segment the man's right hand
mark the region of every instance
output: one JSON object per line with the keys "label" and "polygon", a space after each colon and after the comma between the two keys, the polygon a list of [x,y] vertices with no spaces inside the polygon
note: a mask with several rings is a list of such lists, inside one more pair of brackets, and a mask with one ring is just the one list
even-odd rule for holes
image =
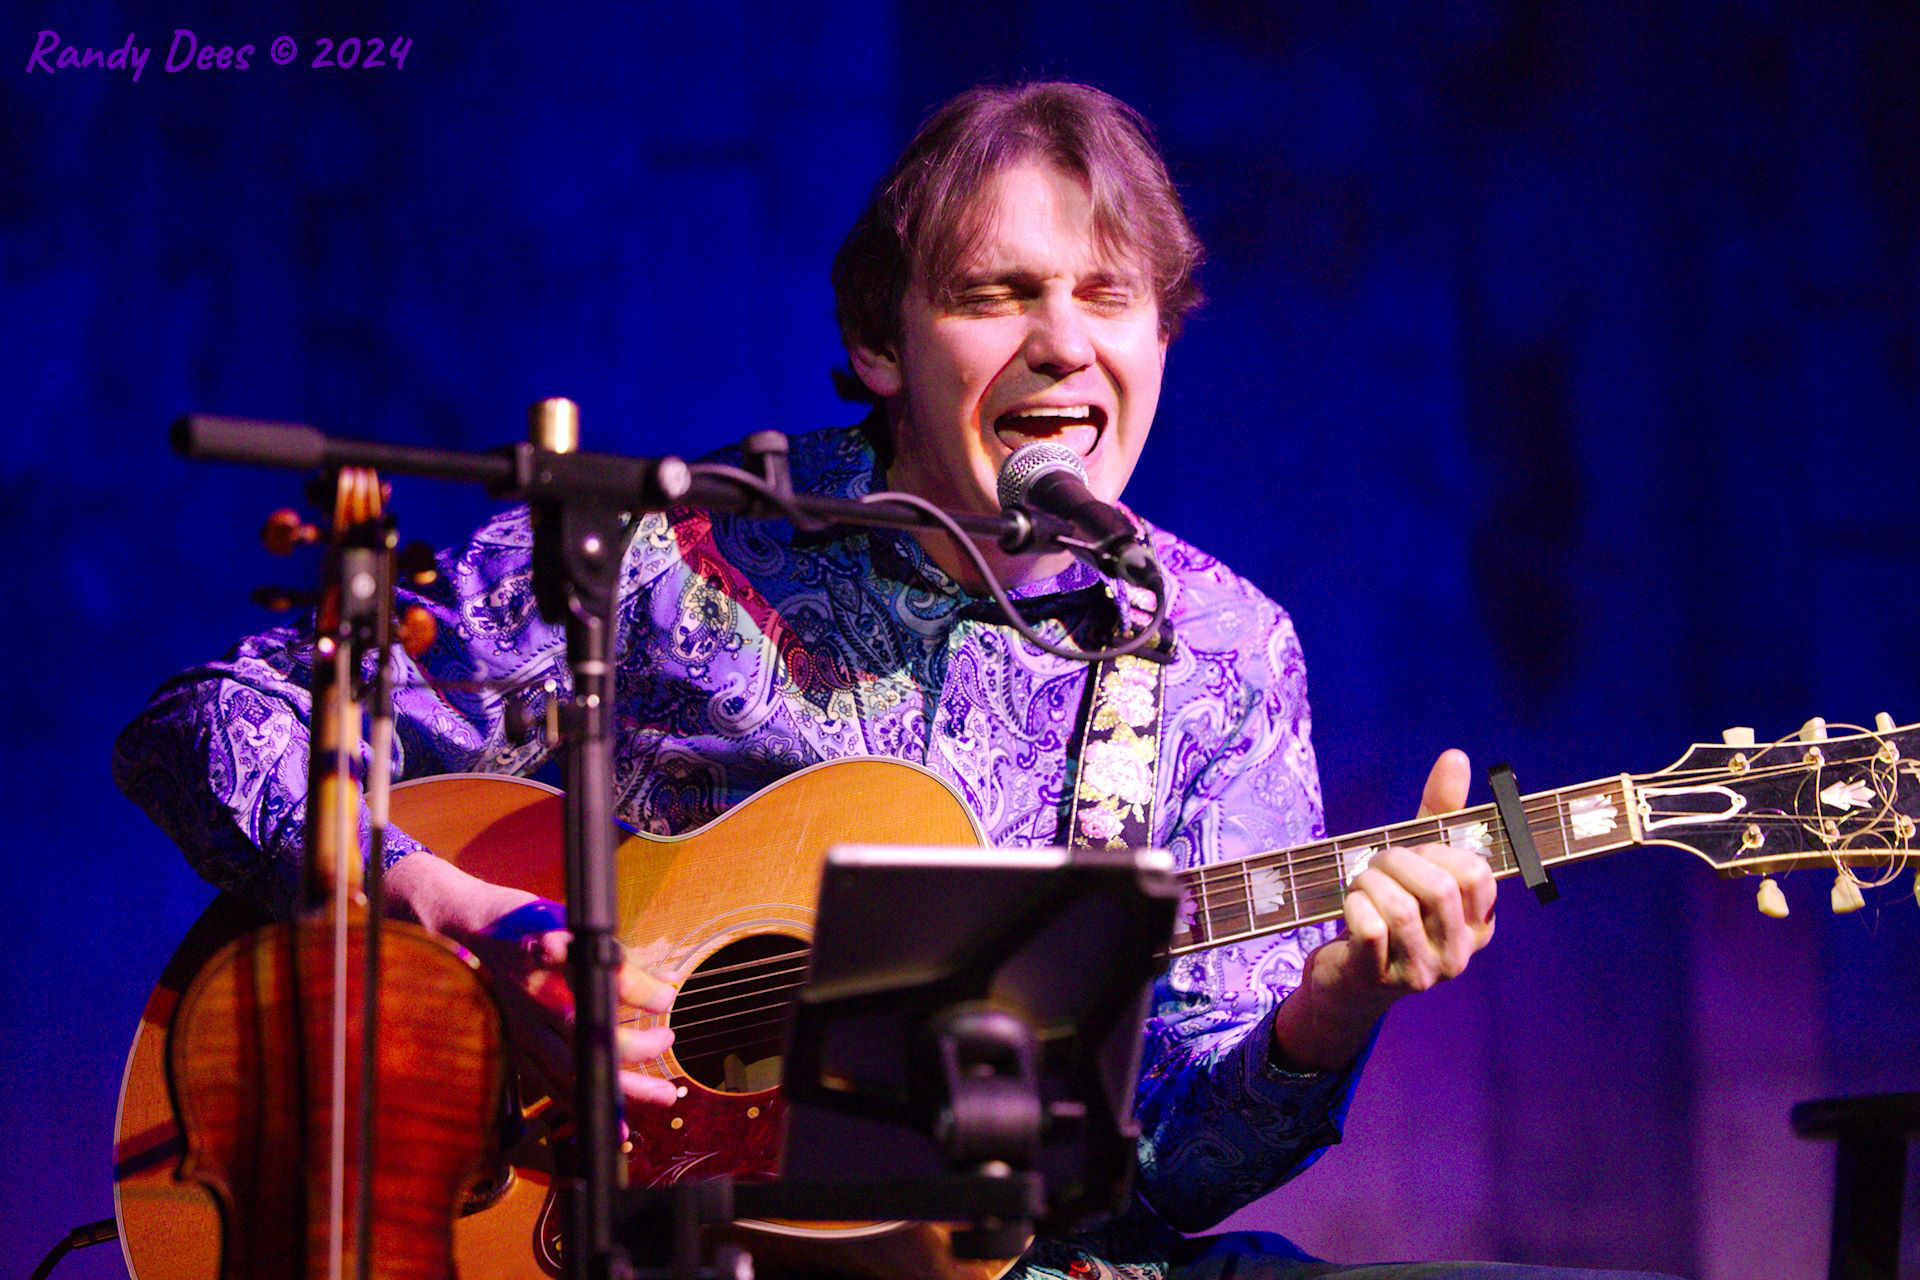
{"label": "man's right hand", "polygon": [[[567,1096],[574,1078],[572,1040],[575,1004],[567,976],[567,952],[571,939],[562,905],[527,892],[485,882],[433,855],[416,853],[396,862],[386,873],[386,888],[397,906],[425,927],[472,952],[493,977],[509,1022],[509,1039],[524,1060],[558,1096]],[[622,1091],[629,1103],[668,1105],[676,1100],[676,1087],[666,1079],[635,1069],[666,1052],[674,1033],[665,1026],[642,1028],[620,1025],[616,1042]],[[627,1023],[632,1012],[666,1014],[673,1000],[674,987],[626,956],[616,982],[620,1022]]]}

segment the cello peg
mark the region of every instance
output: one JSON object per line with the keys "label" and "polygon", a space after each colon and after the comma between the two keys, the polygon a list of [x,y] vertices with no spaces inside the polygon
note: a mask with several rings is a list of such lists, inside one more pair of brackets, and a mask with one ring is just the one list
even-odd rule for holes
{"label": "cello peg", "polygon": [[270,553],[279,556],[290,555],[298,546],[316,543],[321,536],[317,527],[304,521],[298,513],[290,508],[281,508],[271,513],[264,524],[260,535],[263,544]]}
{"label": "cello peg", "polygon": [[1863,908],[1865,903],[1860,887],[1847,870],[1843,868],[1837,872],[1830,896],[1832,910],[1835,915],[1847,914]]}
{"label": "cello peg", "polygon": [[395,625],[396,637],[410,657],[419,658],[437,639],[438,626],[437,621],[429,611],[419,606],[413,606],[406,609]]}
{"label": "cello peg", "polygon": [[1880,733],[1889,733],[1894,731],[1896,727],[1892,716],[1884,711],[1877,713],[1874,722],[1876,731]]}
{"label": "cello peg", "polygon": [[1755,746],[1755,730],[1750,727],[1732,727],[1723,731],[1723,741],[1725,745],[1744,748]]}
{"label": "cello peg", "polygon": [[416,587],[430,586],[439,579],[438,564],[431,547],[421,542],[410,542],[400,549],[397,560],[397,568],[400,575]]}
{"label": "cello peg", "polygon": [[1816,716],[1808,720],[1800,729],[1798,735],[1799,740],[1803,742],[1819,742],[1827,740],[1828,736],[1827,727],[1824,718]]}
{"label": "cello peg", "polygon": [[1757,901],[1758,910],[1767,917],[1777,919],[1786,918],[1789,913],[1789,907],[1782,891],[1776,880],[1769,876],[1762,879],[1758,890]]}

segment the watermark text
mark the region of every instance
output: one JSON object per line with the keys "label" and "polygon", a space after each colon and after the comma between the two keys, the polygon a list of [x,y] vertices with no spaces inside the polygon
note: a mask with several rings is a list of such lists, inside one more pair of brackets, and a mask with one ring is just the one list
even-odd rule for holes
{"label": "watermark text", "polygon": [[[253,42],[231,43],[204,37],[191,29],[176,27],[157,66],[160,74],[247,72],[265,61],[282,68],[303,61],[310,69],[350,71],[404,70],[414,42],[407,36],[317,36],[306,51],[292,35],[278,34],[267,43],[266,59],[261,59],[259,46]],[[153,60],[157,45],[143,44],[131,31],[116,48],[92,47],[66,41],[57,30],[39,30],[25,62],[25,72],[30,75],[93,71],[126,75],[132,83],[138,83]]]}

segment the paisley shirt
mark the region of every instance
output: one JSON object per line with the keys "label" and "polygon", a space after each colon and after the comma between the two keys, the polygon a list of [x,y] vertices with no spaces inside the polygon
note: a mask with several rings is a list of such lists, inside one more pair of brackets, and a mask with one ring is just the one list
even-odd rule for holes
{"label": "paisley shirt", "polygon": [[[676,833],[704,823],[787,773],[822,760],[864,753],[921,763],[959,790],[995,845],[1044,845],[1059,840],[1073,771],[1068,757],[1088,678],[1085,665],[1040,653],[934,566],[912,536],[877,530],[800,534],[783,524],[681,511],[639,517],[623,562],[618,603],[616,797],[623,820],[647,832]],[[1270,1064],[1271,1016],[1330,925],[1180,958],[1155,988],[1138,1094],[1140,1192],[1146,1203],[1081,1243],[1112,1258],[1121,1274],[1160,1275],[1181,1231],[1201,1230],[1288,1178],[1337,1136],[1357,1071],[1293,1077]],[[1166,674],[1155,834],[1182,867],[1304,842],[1323,835],[1301,652],[1287,615],[1224,565],[1161,530],[1149,531],[1169,581],[1176,652]],[[290,628],[245,639],[229,657],[172,678],[117,742],[115,776],[213,883],[278,912],[292,902],[305,813],[309,652]],[[540,620],[532,597],[528,514],[507,511],[442,560],[441,580],[419,597],[441,624],[437,641],[397,682],[396,777],[455,771],[530,773],[550,750],[538,731],[519,743],[506,733],[508,694],[431,686],[424,679],[530,686],[567,679],[563,630]],[[874,488],[877,459],[859,429],[835,429],[795,438],[790,455],[796,489],[855,497]],[[1013,593],[1050,634],[1089,637],[1114,608],[1106,583],[1079,565]],[[1029,1266],[1045,1273],[1095,1264],[1085,1252],[1056,1241],[1039,1247]],[[419,853],[419,845],[399,831],[389,833],[388,860]]]}

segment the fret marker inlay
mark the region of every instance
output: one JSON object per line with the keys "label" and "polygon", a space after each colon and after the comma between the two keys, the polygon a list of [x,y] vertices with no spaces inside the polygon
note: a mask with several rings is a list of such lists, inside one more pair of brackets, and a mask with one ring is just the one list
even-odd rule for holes
{"label": "fret marker inlay", "polygon": [[1446,842],[1453,847],[1472,852],[1484,858],[1490,858],[1492,853],[1489,824],[1485,822],[1476,822],[1446,828]]}
{"label": "fret marker inlay", "polygon": [[1342,850],[1339,854],[1343,869],[1344,882],[1350,885],[1365,869],[1378,851],[1378,847],[1369,846],[1352,850]]}
{"label": "fret marker inlay", "polygon": [[1576,798],[1568,802],[1567,808],[1575,840],[1589,840],[1612,832],[1617,828],[1618,810],[1610,795],[1598,794]]}
{"label": "fret marker inlay", "polygon": [[1249,896],[1255,916],[1267,915],[1279,911],[1287,902],[1287,868],[1284,864],[1250,865],[1246,872]]}

